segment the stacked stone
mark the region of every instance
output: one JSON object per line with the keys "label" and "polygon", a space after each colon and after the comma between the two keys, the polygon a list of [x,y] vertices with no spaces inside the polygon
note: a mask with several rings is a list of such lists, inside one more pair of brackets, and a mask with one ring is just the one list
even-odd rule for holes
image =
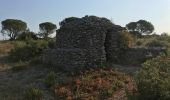
{"label": "stacked stone", "polygon": [[[49,61],[46,60],[45,62],[51,62],[52,65],[57,66],[64,69],[65,70],[80,69],[80,70],[84,68],[95,67],[98,65],[106,62],[106,58],[105,45],[106,34],[107,34],[109,29],[110,30],[115,26],[110,21],[104,18],[101,18],[93,16],[86,16],[82,18],[68,18],[61,22],[60,24],[61,26],[59,30],[57,30],[56,41],[56,47],[55,49],[50,51],[45,51],[49,53],[45,55],[52,56],[52,58],[45,56],[51,60]],[[109,41],[112,42],[114,41]]]}
{"label": "stacked stone", "polygon": [[121,59],[121,64],[130,65],[137,65],[141,64],[147,60],[155,57],[161,54],[161,53],[163,54],[167,54],[167,49],[165,48],[130,48],[128,49],[124,52],[123,53],[124,57],[123,55],[120,59]]}
{"label": "stacked stone", "polygon": [[56,39],[56,47],[53,49],[49,49],[45,50],[45,52],[43,56],[43,62],[49,65],[50,64],[66,71],[83,70],[81,69],[95,67],[107,61],[109,62],[123,64],[140,64],[149,58],[156,57],[160,52],[164,52],[167,51],[163,49],[135,48],[129,48],[122,51],[122,50],[121,46],[119,42],[121,38],[120,37],[120,33],[125,29],[120,26],[116,25],[115,25],[105,18],[101,18],[93,16],[86,16],[82,18],[74,18],[76,17],[67,18],[60,23],[60,28],[61,29],[57,30]]}
{"label": "stacked stone", "polygon": [[120,48],[119,44],[120,38],[119,39],[120,35],[121,31],[122,33],[123,28],[121,26],[115,25],[109,30],[108,31],[106,36],[105,45],[106,57],[108,62],[112,62],[116,63],[119,58],[118,59],[119,55],[119,52]]}

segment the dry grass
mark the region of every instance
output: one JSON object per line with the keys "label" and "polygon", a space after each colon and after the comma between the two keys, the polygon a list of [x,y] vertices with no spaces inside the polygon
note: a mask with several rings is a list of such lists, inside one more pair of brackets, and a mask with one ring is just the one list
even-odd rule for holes
{"label": "dry grass", "polygon": [[14,47],[14,45],[10,42],[6,41],[4,42],[0,42],[0,54],[2,55],[3,54],[4,55],[10,52]]}
{"label": "dry grass", "polygon": [[[26,100],[24,99],[23,99],[24,93],[28,86],[30,86],[30,84],[32,84],[41,88],[42,87],[46,87],[44,86],[43,85],[43,80],[48,71],[48,69],[45,69],[37,66],[33,66],[31,67],[30,65],[30,67],[23,70],[17,71],[10,70],[2,72],[0,72],[0,100]],[[47,100],[49,99],[44,99]],[[48,95],[47,97],[49,97]]]}

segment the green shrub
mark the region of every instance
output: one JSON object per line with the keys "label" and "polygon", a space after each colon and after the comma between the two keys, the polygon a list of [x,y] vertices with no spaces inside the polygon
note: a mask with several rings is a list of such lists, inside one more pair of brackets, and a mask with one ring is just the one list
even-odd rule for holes
{"label": "green shrub", "polygon": [[53,39],[50,38],[46,41],[48,41],[48,47],[50,48],[54,48],[55,46],[55,39],[51,38]]}
{"label": "green shrub", "polygon": [[[43,40],[33,41],[29,40],[31,41],[23,42],[19,42],[16,44],[14,49],[12,51],[11,49],[10,55],[11,56],[9,56],[12,61],[28,61],[33,58],[41,55],[43,51],[43,49],[48,48],[49,46],[49,41]],[[17,45],[20,44],[22,45]]]}
{"label": "green shrub", "polygon": [[32,40],[30,39],[34,40],[37,40],[38,38],[34,32],[33,32],[27,31],[29,32],[25,32],[21,34],[17,37],[17,40]]}
{"label": "green shrub", "polygon": [[139,71],[136,76],[136,82],[139,94],[143,99],[144,100],[170,100],[170,58],[169,58],[165,56],[160,56],[151,60],[149,60],[142,65],[143,66]]}
{"label": "green shrub", "polygon": [[45,82],[47,86],[51,86],[55,84],[56,80],[56,76],[55,72],[52,72],[48,73],[45,79]]}
{"label": "green shrub", "polygon": [[164,42],[159,41],[155,40],[149,42],[144,46],[149,47],[167,47],[167,44]]}
{"label": "green shrub", "polygon": [[60,21],[59,25],[62,26],[67,23],[80,19],[76,17],[68,17],[70,18],[65,18],[61,23]]}
{"label": "green shrub", "polygon": [[42,99],[43,97],[43,91],[41,89],[33,87],[34,86],[30,86],[25,92],[24,97],[25,95],[25,100],[44,100]]}

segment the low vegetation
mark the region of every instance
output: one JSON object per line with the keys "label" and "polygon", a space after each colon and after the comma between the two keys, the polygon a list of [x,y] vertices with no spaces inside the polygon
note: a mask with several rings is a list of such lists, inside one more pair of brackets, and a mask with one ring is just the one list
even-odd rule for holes
{"label": "low vegetation", "polygon": [[11,50],[10,54],[9,55],[11,60],[14,61],[28,61],[34,58],[35,57],[40,56],[42,54],[43,50],[47,48],[52,47],[52,40],[47,40],[49,41],[45,40],[32,40],[30,41],[18,41],[14,43],[15,48]]}
{"label": "low vegetation", "polygon": [[166,35],[158,35],[152,34],[154,35],[150,35],[146,36],[148,35],[141,37],[143,38],[138,38],[135,43],[135,46],[138,47],[143,47],[158,48],[167,48],[167,53],[170,54],[170,36]]}
{"label": "low vegetation", "polygon": [[41,89],[31,86],[30,87],[29,86],[25,92],[24,97],[25,95],[25,100],[43,100],[43,91]]}
{"label": "low vegetation", "polygon": [[45,83],[48,87],[53,86],[56,82],[56,73],[52,71],[48,73],[44,81],[45,81]]}
{"label": "low vegetation", "polygon": [[163,55],[153,59],[149,60],[142,65],[142,67],[137,73],[135,77],[137,87],[138,91],[138,93],[134,94],[131,97],[132,100],[136,99],[134,100],[169,100],[170,98],[170,58]]}
{"label": "low vegetation", "polygon": [[122,49],[124,49],[132,47],[134,44],[134,39],[132,35],[127,31],[123,31],[120,35],[121,39],[120,38],[120,43],[119,44]]}
{"label": "low vegetation", "polygon": [[13,71],[19,71],[25,69],[28,64],[28,62],[24,62],[20,61],[21,62],[17,62],[12,68]]}
{"label": "low vegetation", "polygon": [[[81,74],[67,78],[69,81],[62,82],[58,83],[52,87],[53,92],[54,91],[56,98],[56,99],[67,100],[78,100],[76,99],[82,100],[87,99],[85,100],[93,99],[98,100],[102,100],[112,98],[114,98],[117,91],[122,89],[129,88],[128,85],[128,84],[132,84],[132,80],[131,77],[119,72],[118,72],[111,68],[107,68],[103,69],[104,68],[101,68],[97,69],[92,69],[81,73]],[[122,96],[123,98],[123,95]]]}
{"label": "low vegetation", "polygon": [[[2,33],[8,35],[11,41],[0,41],[0,67],[2,67],[3,61],[2,56],[7,55],[10,60],[16,64],[10,64],[12,70],[0,72],[0,99],[7,100],[16,100],[18,95],[25,100],[49,100],[48,96],[52,95],[55,100],[113,100],[111,99],[117,100],[121,99],[138,100],[170,100],[170,56],[169,58],[170,50],[170,36],[166,35],[147,35],[154,31],[154,26],[149,22],[142,20],[137,21],[139,22],[133,22],[126,25],[127,30],[122,32],[120,36],[119,44],[120,48],[117,52],[124,56],[124,50],[133,46],[136,47],[163,48],[167,48],[168,52],[168,56],[162,55],[152,59],[150,59],[144,63],[138,71],[129,69],[135,73],[132,75],[115,70],[115,66],[111,64],[98,66],[97,68],[85,70],[81,72],[78,70],[79,73],[75,72],[70,73],[64,72],[58,69],[49,69],[52,67],[42,67],[43,65],[38,65],[38,63],[42,63],[40,59],[44,49],[50,48],[54,48],[54,39],[49,38],[49,35],[53,33],[56,30],[57,26],[50,22],[41,23],[39,26],[40,28],[40,33],[39,35],[31,31],[27,30],[27,24],[20,20],[11,19],[7,19],[2,22]],[[72,17],[60,23],[61,26],[68,22],[77,20],[77,18]],[[30,86],[27,89],[25,86],[32,83],[40,85],[40,87]],[[126,67],[126,69],[131,68],[131,66],[120,66],[122,67]],[[25,88],[24,94],[19,92],[23,91]],[[14,89],[12,91],[9,87]],[[13,97],[14,94],[17,97]],[[13,32],[17,30],[17,32]],[[27,70],[27,66],[29,66]]]}
{"label": "low vegetation", "polygon": [[9,53],[11,50],[12,49],[14,48],[13,44],[11,42],[7,41],[0,41],[0,54],[4,54],[4,55]]}

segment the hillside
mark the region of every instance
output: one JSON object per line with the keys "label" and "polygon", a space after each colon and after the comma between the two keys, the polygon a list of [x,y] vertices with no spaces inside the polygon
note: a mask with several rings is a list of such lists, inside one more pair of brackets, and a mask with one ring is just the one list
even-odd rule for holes
{"label": "hillside", "polygon": [[[7,41],[5,42],[1,42],[0,47],[1,47],[0,58],[1,56],[0,69],[1,67],[0,74],[0,99],[11,100],[23,100],[24,96],[23,95],[27,89],[31,85],[42,90],[40,91],[43,91],[43,98],[45,98],[45,100],[56,100],[56,98],[53,93],[54,90],[47,87],[44,82],[46,76],[54,69],[49,66],[47,68],[40,64],[32,64],[28,62],[10,62],[8,58],[8,54],[14,47],[14,43],[9,42],[11,41]],[[97,80],[99,81],[100,77],[102,82],[108,81],[108,83],[101,83],[102,88],[103,87],[107,84],[111,84],[108,80],[108,75],[117,75],[115,76],[110,76],[111,79],[118,78],[122,83],[124,79],[125,80],[131,84],[127,85],[129,89],[132,89],[131,82],[131,78],[128,74],[126,77],[123,73],[115,71],[116,67],[108,70],[103,68],[94,70],[77,75],[68,76],[67,73],[62,72],[55,70],[57,77],[56,82],[62,81],[69,82],[68,85],[75,85],[69,80],[73,80],[77,79],[82,81],[83,83],[84,84],[89,81],[89,86],[94,87],[92,83],[91,84],[92,81],[97,82]],[[124,86],[121,82],[121,87],[115,87],[116,91],[115,90],[113,94],[114,98],[121,98],[125,96]],[[134,73],[134,71],[131,71],[136,69],[136,67],[126,67],[115,65],[112,66],[116,66],[122,71],[124,71],[128,73]],[[101,74],[105,73],[109,74],[107,75],[102,78]],[[88,79],[88,77],[95,77],[95,79]],[[86,86],[81,88],[84,89],[89,87],[85,85]],[[89,98],[91,94],[87,94],[87,98]],[[98,91],[99,90],[94,90],[93,89],[94,93]],[[83,75],[83,79],[78,76],[82,76]],[[94,83],[95,86],[95,84],[97,85],[99,83]],[[53,89],[58,89],[58,85],[57,88],[57,87]],[[61,94],[59,95],[64,96],[64,95]],[[122,99],[118,99],[116,100],[120,100]],[[70,90],[73,92],[75,91]],[[87,77],[88,81],[86,79]],[[55,94],[58,95],[58,94],[59,93]],[[114,81],[116,80],[111,80]]]}

